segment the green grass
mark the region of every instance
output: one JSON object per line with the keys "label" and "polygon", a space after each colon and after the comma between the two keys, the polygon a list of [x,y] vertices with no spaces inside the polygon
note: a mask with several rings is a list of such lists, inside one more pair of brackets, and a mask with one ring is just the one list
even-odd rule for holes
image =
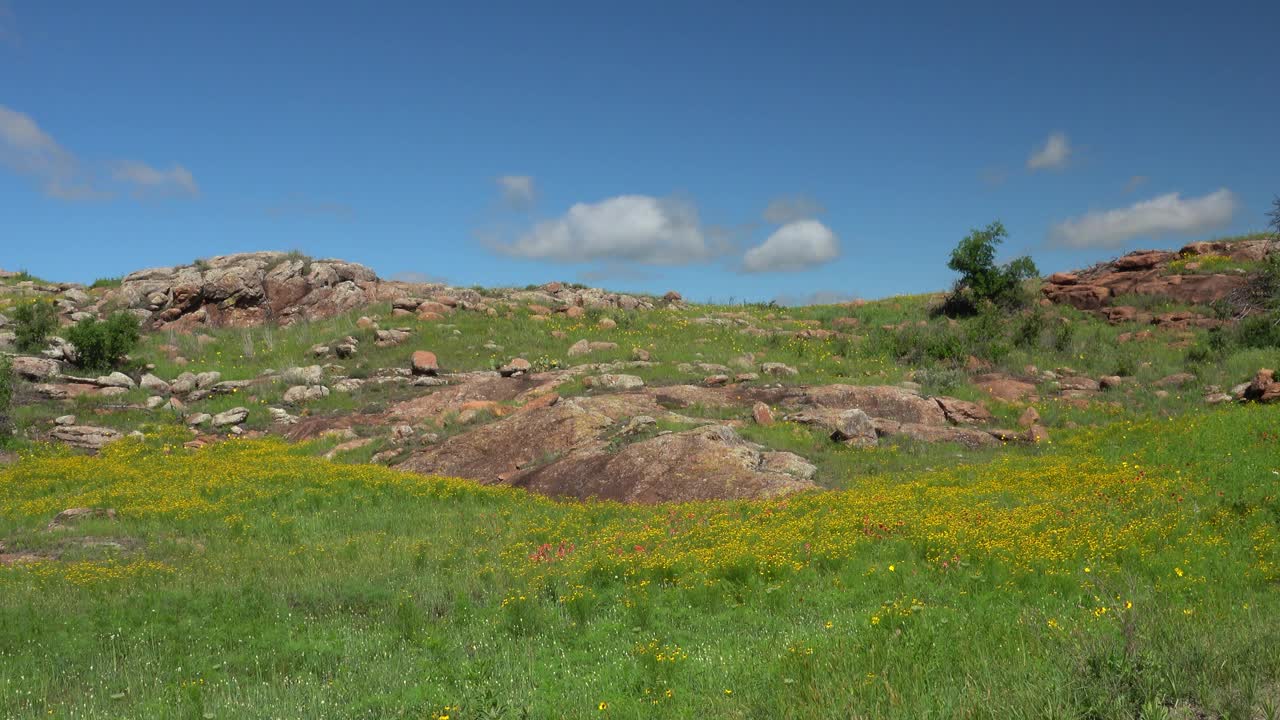
{"label": "green grass", "polygon": [[[0,536],[12,551],[63,552],[63,561],[0,569],[0,714],[6,717],[565,718],[1269,717],[1279,699],[1280,505],[1275,408],[1230,408],[1163,421],[1128,422],[1071,434],[1033,453],[940,460],[938,466],[863,475],[847,491],[776,501],[648,507],[557,503],[511,491],[311,459],[310,448],[234,441],[196,452],[176,448],[174,435],[118,446],[96,460],[45,449],[0,472]],[[122,518],[55,535],[40,530],[58,509],[74,505],[115,506]],[[114,538],[124,549],[80,546],[64,538]],[[875,464],[875,451],[847,454]]]}

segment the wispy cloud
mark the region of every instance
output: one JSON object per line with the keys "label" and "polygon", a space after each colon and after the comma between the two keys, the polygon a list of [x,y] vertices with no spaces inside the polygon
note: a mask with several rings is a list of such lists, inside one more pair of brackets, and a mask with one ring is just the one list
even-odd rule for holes
{"label": "wispy cloud", "polygon": [[839,239],[827,226],[816,220],[798,220],[784,225],[767,238],[762,244],[747,251],[744,257],[742,269],[749,273],[795,271],[806,269],[830,262],[840,255]]}
{"label": "wispy cloud", "polygon": [[167,169],[161,169],[137,161],[127,161],[117,164],[111,175],[116,181],[133,186],[134,194],[141,196],[151,194],[182,194],[194,197],[199,195],[200,191],[193,175],[187,168],[176,164]]}
{"label": "wispy cloud", "polygon": [[1233,193],[1224,188],[1201,197],[1183,199],[1179,193],[1170,193],[1136,203],[1128,207],[1094,212],[1056,224],[1050,231],[1049,239],[1051,244],[1072,248],[1115,248],[1134,238],[1178,234],[1202,233],[1222,227],[1230,223],[1238,207],[1238,201]]}
{"label": "wispy cloud", "polygon": [[779,196],[771,200],[764,211],[763,216],[766,221],[775,224],[784,224],[792,221],[815,218],[825,212],[825,207],[815,199],[809,196],[801,194]]}
{"label": "wispy cloud", "polygon": [[496,181],[502,192],[503,200],[507,206],[513,209],[527,209],[535,203],[537,191],[534,177],[525,175],[505,175],[497,178]]}
{"label": "wispy cloud", "polygon": [[1145,185],[1149,180],[1148,176],[1140,175],[1133,175],[1126,183],[1124,189],[1124,193],[1130,193]]}
{"label": "wispy cloud", "polygon": [[20,44],[21,39],[17,27],[17,21],[10,4],[7,0],[0,0],[0,44],[8,44],[16,46]]}
{"label": "wispy cloud", "polygon": [[60,144],[28,115],[0,104],[0,163],[15,173],[30,178],[39,185],[46,196],[64,199],[87,199],[101,195],[83,175],[76,157]]}
{"label": "wispy cloud", "polygon": [[622,195],[594,203],[576,203],[562,217],[541,222],[509,243],[490,241],[496,251],[513,256],[570,263],[596,262],[631,262],[654,265],[678,265],[708,260],[718,252],[715,233],[702,226],[696,207],[682,200],[641,195]]}
{"label": "wispy cloud", "polygon": [[1027,169],[1034,171],[1048,169],[1058,169],[1066,166],[1073,151],[1068,138],[1063,132],[1053,132],[1047,139],[1044,145],[1029,156],[1027,162]]}
{"label": "wispy cloud", "polygon": [[991,188],[999,187],[1004,184],[1008,178],[1008,172],[1005,168],[993,166],[993,167],[984,168],[980,173],[980,178],[986,187]]}
{"label": "wispy cloud", "polygon": [[180,165],[174,165],[168,169],[160,169],[137,161],[121,161],[113,169],[107,181],[86,170],[79,158],[59,142],[29,115],[0,104],[0,165],[34,182],[46,196],[64,200],[106,199],[112,196],[109,180],[130,187],[136,195],[177,193],[194,196],[200,193],[192,172]]}

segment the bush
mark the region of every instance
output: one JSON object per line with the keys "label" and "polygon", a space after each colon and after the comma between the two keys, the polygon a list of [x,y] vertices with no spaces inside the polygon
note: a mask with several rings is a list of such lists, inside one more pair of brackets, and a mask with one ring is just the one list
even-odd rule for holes
{"label": "bush", "polygon": [[49,338],[59,326],[57,310],[51,302],[35,300],[19,306],[14,310],[15,344],[20,353],[37,353],[46,348]]}
{"label": "bush", "polygon": [[76,348],[76,364],[85,369],[105,372],[116,368],[124,356],[134,349],[140,339],[139,322],[133,315],[125,312],[115,312],[105,321],[99,321],[95,318],[88,318],[67,330],[67,338]]}
{"label": "bush", "polygon": [[981,230],[973,229],[952,252],[948,267],[962,275],[945,301],[943,312],[949,315],[971,315],[977,312],[982,303],[989,302],[1002,309],[1018,308],[1027,304],[1029,297],[1023,286],[1024,282],[1039,275],[1030,257],[1023,256],[1003,265],[995,264],[996,247],[1007,238],[1007,232],[1002,223],[997,220]]}
{"label": "bush", "polygon": [[11,424],[9,416],[13,392],[13,376],[10,359],[0,356],[0,438],[7,437],[11,431]]}

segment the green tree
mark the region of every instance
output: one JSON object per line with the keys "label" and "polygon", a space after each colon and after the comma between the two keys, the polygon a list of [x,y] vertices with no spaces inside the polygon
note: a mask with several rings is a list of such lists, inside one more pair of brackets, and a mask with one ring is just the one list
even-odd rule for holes
{"label": "green tree", "polygon": [[76,347],[75,363],[86,370],[108,371],[118,366],[121,361],[137,344],[140,338],[139,322],[134,316],[126,312],[115,312],[103,322],[93,317],[87,318],[67,330],[67,339]]}
{"label": "green tree", "polygon": [[15,344],[20,353],[38,353],[46,347],[50,337],[59,326],[57,310],[50,301],[34,300],[17,307],[14,311],[15,335]]}
{"label": "green tree", "polygon": [[995,261],[996,249],[1007,237],[1007,232],[1001,221],[995,221],[983,229],[973,229],[952,252],[947,266],[961,275],[948,298],[944,310],[949,315],[975,313],[983,303],[989,302],[1004,310],[1026,305],[1028,297],[1023,287],[1025,281],[1038,275],[1038,271],[1029,256],[1023,256],[1003,265],[997,265]]}

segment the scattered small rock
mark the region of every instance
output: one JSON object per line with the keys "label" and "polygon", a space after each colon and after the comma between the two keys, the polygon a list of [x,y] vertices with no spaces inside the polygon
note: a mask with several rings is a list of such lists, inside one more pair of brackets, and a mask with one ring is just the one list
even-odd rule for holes
{"label": "scattered small rock", "polygon": [[420,350],[414,352],[411,358],[411,367],[413,374],[419,375],[436,376],[439,371],[439,367],[436,355],[432,352],[424,350]]}
{"label": "scattered small rock", "polygon": [[637,376],[624,374],[601,374],[584,378],[584,385],[593,389],[614,390],[631,390],[640,388],[644,386],[644,381]]}
{"label": "scattered small rock", "polygon": [[523,358],[515,358],[499,369],[499,373],[504,377],[512,377],[529,373],[532,369],[531,363],[527,360]]}
{"label": "scattered small rock", "polygon": [[775,420],[772,411],[768,405],[762,402],[756,402],[753,407],[752,412],[753,419],[756,424],[763,426],[768,426],[774,424]]}
{"label": "scattered small rock", "polygon": [[249,415],[249,409],[242,407],[235,407],[217,414],[212,417],[212,425],[215,427],[224,427],[241,423],[245,421]]}
{"label": "scattered small rock", "polygon": [[289,388],[284,394],[282,400],[287,404],[297,405],[327,397],[330,393],[330,389],[325,386],[321,385],[297,385]]}
{"label": "scattered small rock", "polygon": [[46,531],[55,531],[67,529],[85,520],[98,519],[115,521],[119,518],[116,510],[109,508],[93,508],[82,507],[78,508],[70,508],[60,512],[46,525]]}
{"label": "scattered small rock", "polygon": [[776,377],[793,377],[799,375],[799,371],[793,367],[779,362],[767,362],[760,365],[760,373]]}

